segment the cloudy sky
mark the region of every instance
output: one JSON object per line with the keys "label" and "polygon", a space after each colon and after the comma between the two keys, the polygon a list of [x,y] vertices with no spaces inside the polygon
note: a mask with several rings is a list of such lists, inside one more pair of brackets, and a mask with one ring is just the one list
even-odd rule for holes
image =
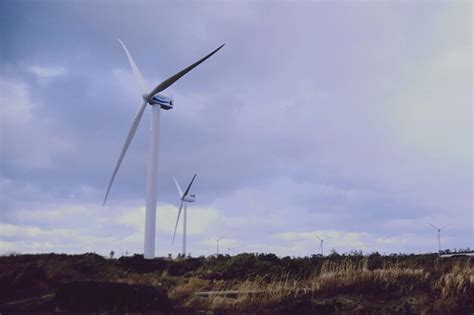
{"label": "cloudy sky", "polygon": [[117,37],[124,40],[150,85],[156,84],[225,42],[224,49],[165,91],[175,99],[175,109],[162,113],[161,125],[156,254],[179,253],[180,233],[174,247],[170,243],[177,213],[178,196],[171,176],[185,185],[196,171],[198,175],[193,190],[198,200],[188,208],[189,235],[188,248],[193,256],[214,254],[217,236],[223,236],[221,251],[233,254],[241,252],[273,252],[279,255],[311,255],[319,250],[314,234],[328,238],[325,249],[338,251],[425,252],[437,250],[436,233],[427,223],[446,227],[442,235],[442,248],[474,248],[472,189],[472,101],[472,2],[275,2],[117,2],[2,1],[0,5],[0,92],[1,102],[0,253],[25,252],[143,252],[145,182],[150,108],[146,113],[117,177],[105,208],[101,205],[109,178],[141,96]]}

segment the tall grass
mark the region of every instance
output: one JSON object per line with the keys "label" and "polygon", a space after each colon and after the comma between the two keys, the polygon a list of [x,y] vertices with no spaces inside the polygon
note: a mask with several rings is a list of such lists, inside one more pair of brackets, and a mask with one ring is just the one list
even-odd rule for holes
{"label": "tall grass", "polygon": [[[0,294],[11,299],[32,296],[31,290],[55,290],[65,283],[85,280],[103,282],[121,282],[131,284],[144,284],[162,288],[166,291],[176,308],[176,313],[194,313],[198,310],[213,310],[217,313],[293,313],[415,313],[438,314],[474,314],[474,269],[469,260],[457,259],[443,260],[430,255],[408,256],[354,255],[302,258],[279,258],[274,255],[261,255],[245,254],[234,257],[201,258],[174,262],[162,259],[150,260],[137,256],[116,260],[108,260],[95,254],[75,255],[50,255],[25,255],[0,257]],[[196,291],[223,291],[227,290],[237,291],[241,293],[230,295],[220,295],[212,294],[207,297],[197,296]]]}
{"label": "tall grass", "polygon": [[[371,300],[391,300],[395,301],[406,300],[405,306],[422,313],[441,312],[451,312],[468,301],[473,292],[473,270],[467,261],[458,261],[449,271],[443,270],[434,270],[414,269],[403,267],[395,263],[384,265],[382,269],[369,270],[367,257],[357,262],[347,260],[336,263],[329,261],[325,261],[319,273],[305,279],[293,278],[288,272],[277,279],[269,280],[260,277],[231,283],[206,281],[198,278],[190,278],[186,284],[176,289],[180,293],[180,297],[186,306],[222,311],[251,311],[266,310],[284,305],[290,301],[298,301],[299,305],[304,304],[308,307],[332,297],[348,296],[353,298],[353,304],[370,303]],[[236,297],[228,297],[221,295],[211,295],[207,298],[197,297],[192,293],[206,289],[216,291],[229,290],[247,292]]]}

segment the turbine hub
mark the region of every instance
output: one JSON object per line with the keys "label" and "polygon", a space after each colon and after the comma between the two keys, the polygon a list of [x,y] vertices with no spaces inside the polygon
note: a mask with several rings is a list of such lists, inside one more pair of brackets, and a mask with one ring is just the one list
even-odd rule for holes
{"label": "turbine hub", "polygon": [[142,98],[148,103],[150,103],[151,99],[150,95],[146,93],[142,95]]}

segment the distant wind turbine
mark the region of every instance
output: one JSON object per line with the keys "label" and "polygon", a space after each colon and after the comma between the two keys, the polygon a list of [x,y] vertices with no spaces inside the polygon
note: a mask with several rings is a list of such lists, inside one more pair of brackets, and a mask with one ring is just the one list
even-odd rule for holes
{"label": "distant wind turbine", "polygon": [[447,227],[448,226],[443,226],[443,228],[439,228],[428,222],[429,225],[434,228],[437,232],[438,249],[438,253],[441,254],[441,230]]}
{"label": "distant wind turbine", "polygon": [[158,151],[159,131],[159,125],[161,109],[168,110],[173,108],[173,99],[159,93],[166,89],[190,71],[209,58],[225,45],[222,45],[204,57],[160,83],[150,93],[148,87],[140,71],[128,50],[122,41],[118,40],[123,48],[131,66],[133,73],[141,88],[142,96],[142,101],[135,115],[111,177],[104,199],[103,204],[105,205],[114,180],[130,144],[135,134],[147,104],[152,106],[152,112],[148,164],[146,187],[146,211],[145,222],[144,255],[145,258],[154,258],[155,252],[155,242],[157,191]]}
{"label": "distant wind turbine", "polygon": [[[177,217],[172,243],[174,244],[174,242],[181,212],[183,210],[183,242],[182,253],[183,257],[186,257],[186,249],[187,227],[187,202],[195,202],[195,194],[189,194],[189,191],[194,181],[197,174],[194,174],[193,178],[188,185],[185,192],[183,193],[176,179],[173,176],[173,179],[176,185],[180,199],[180,205]],[[183,209],[184,205],[184,211]]]}
{"label": "distant wind turbine", "polygon": [[219,241],[225,236],[221,236],[217,238],[216,239],[216,244],[217,242],[216,247],[216,255],[219,255]]}
{"label": "distant wind turbine", "polygon": [[329,237],[323,239],[321,238],[317,235],[315,235],[318,240],[319,238],[320,242],[320,248],[321,256],[323,256],[323,245],[325,240],[329,239]]}

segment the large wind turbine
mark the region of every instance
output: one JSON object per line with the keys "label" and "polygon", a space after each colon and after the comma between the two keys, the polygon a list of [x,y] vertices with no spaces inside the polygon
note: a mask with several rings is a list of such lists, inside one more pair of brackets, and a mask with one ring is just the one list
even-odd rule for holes
{"label": "large wind turbine", "polygon": [[317,239],[318,238],[320,241],[320,246],[321,256],[323,256],[323,245],[325,240],[329,239],[329,237],[323,238],[323,239],[321,238],[317,235],[315,235]]}
{"label": "large wind turbine", "polygon": [[134,75],[140,86],[143,94],[141,102],[133,120],[117,162],[114,169],[105,195],[103,204],[105,204],[117,172],[121,164],[129,146],[135,134],[147,104],[152,107],[149,153],[146,186],[146,211],[145,222],[144,255],[145,258],[154,258],[155,248],[156,207],[157,201],[157,181],[158,159],[159,123],[161,109],[168,110],[174,107],[172,98],[159,94],[183,76],[213,55],[225,45],[222,45],[201,59],[170,77],[159,84],[150,92],[141,73],[125,45],[119,40],[127,56]]}
{"label": "large wind turbine", "polygon": [[[177,188],[180,199],[180,205],[177,217],[173,238],[173,244],[175,239],[177,228],[182,210],[183,210],[183,242],[182,253],[183,257],[186,257],[186,249],[187,227],[187,202],[195,202],[195,194],[189,194],[189,191],[194,181],[196,175],[195,173],[192,179],[187,187],[185,192],[183,193],[176,179],[173,177],[175,183]],[[184,205],[184,210],[182,209]]]}

